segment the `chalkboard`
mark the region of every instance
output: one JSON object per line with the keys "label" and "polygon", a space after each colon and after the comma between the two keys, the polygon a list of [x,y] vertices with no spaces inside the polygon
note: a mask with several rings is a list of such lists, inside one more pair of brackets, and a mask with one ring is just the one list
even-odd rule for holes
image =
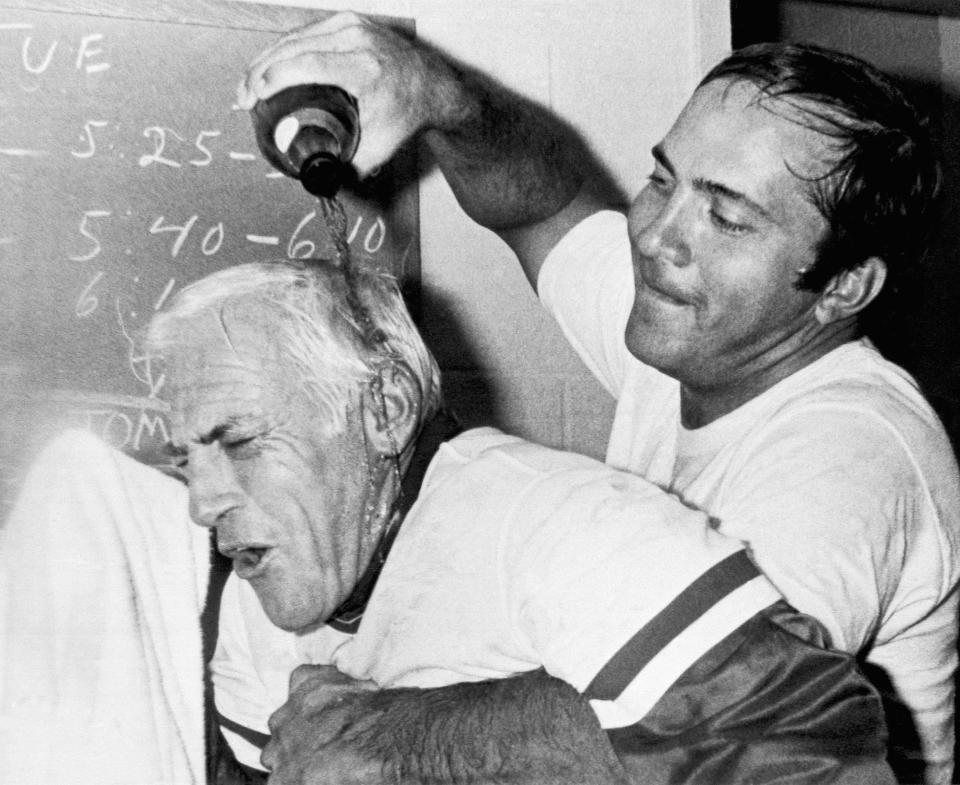
{"label": "chalkboard", "polygon": [[[149,462],[167,435],[161,375],[139,351],[136,338],[154,311],[182,286],[216,269],[245,261],[330,254],[333,248],[317,202],[296,182],[274,172],[257,151],[249,114],[235,106],[235,90],[246,63],[280,33],[327,15],[313,10],[232,2],[88,2],[0,0],[0,311],[1,469],[9,490],[15,462],[29,453],[26,447],[66,424],[90,428],[117,446]],[[406,152],[372,180],[342,190],[353,256],[394,272],[413,296],[419,276],[418,198],[413,153]],[[412,34],[411,20],[388,20]]]}

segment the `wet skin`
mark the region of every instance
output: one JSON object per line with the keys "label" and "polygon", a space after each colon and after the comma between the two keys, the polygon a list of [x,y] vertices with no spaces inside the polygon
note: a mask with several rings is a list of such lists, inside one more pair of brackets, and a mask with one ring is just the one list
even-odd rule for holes
{"label": "wet skin", "polygon": [[290,383],[294,373],[275,347],[267,317],[251,308],[247,313],[221,319],[213,314],[203,314],[185,337],[185,345],[169,365],[168,378],[172,410],[173,440],[185,456],[184,469],[189,482],[190,514],[199,525],[217,528],[218,549],[232,559],[237,576],[250,582],[271,621],[284,630],[300,630],[323,622],[350,593],[370,558],[370,546],[362,524],[369,485],[366,444],[356,412],[348,413],[346,430],[328,437],[319,426],[317,410],[298,386]]}

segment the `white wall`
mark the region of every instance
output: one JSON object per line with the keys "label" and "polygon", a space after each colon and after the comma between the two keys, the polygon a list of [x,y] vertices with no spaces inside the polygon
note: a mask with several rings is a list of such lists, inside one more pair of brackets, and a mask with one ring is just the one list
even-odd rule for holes
{"label": "white wall", "polygon": [[[270,3],[413,18],[419,36],[489,73],[516,90],[552,108],[578,128],[627,193],[636,193],[650,169],[649,149],[664,132],[704,70],[725,54],[730,40],[728,0],[352,0],[280,1]],[[429,175],[421,185],[421,246],[423,286],[449,303],[470,345],[456,355],[471,356],[470,367],[444,368],[449,394],[455,403],[476,406],[467,412],[470,424],[486,418],[511,431],[550,444],[602,456],[613,403],[570,352],[550,319],[543,315],[506,247],[493,235],[471,224],[461,213],[440,175]],[[448,340],[435,315],[425,314],[424,331],[430,339]]]}

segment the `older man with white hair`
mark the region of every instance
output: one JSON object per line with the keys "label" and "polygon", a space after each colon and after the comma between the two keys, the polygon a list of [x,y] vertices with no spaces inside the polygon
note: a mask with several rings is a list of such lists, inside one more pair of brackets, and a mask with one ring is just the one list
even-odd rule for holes
{"label": "older man with white hair", "polygon": [[[83,529],[96,514],[112,517],[117,532],[145,516],[140,507],[173,521],[186,504],[195,523],[215,530],[218,549],[234,563],[221,603],[219,640],[212,667],[217,720],[244,779],[254,780],[272,769],[271,781],[422,782],[504,779],[535,782],[824,782],[892,782],[885,763],[881,704],[849,655],[823,649],[820,624],[793,610],[754,565],[742,544],[715,531],[708,518],[641,479],[589,459],[530,444],[487,428],[452,437],[441,427],[439,375],[392,282],[380,275],[323,263],[239,265],[216,273],[182,291],[151,324],[147,344],[166,364],[174,448],[188,487],[149,487],[153,471],[119,458],[112,497],[79,509],[71,527]],[[103,722],[75,728],[70,759],[46,775],[100,769],[102,782],[129,780],[130,759],[163,759],[172,732],[124,751],[116,729]],[[308,739],[283,730],[271,740],[286,711],[303,712],[305,700],[317,716],[317,734]],[[28,493],[30,509],[21,508],[11,531],[22,543],[38,530],[26,521],[43,519],[42,496]],[[481,691],[467,716],[442,688],[457,684],[461,698],[479,685],[501,685],[499,700],[487,704]],[[534,688],[538,697],[520,713],[501,713],[500,698]],[[345,739],[378,748],[372,759],[328,754]],[[74,585],[74,608],[99,601],[82,581]],[[415,707],[429,722],[405,722],[404,706]]]}

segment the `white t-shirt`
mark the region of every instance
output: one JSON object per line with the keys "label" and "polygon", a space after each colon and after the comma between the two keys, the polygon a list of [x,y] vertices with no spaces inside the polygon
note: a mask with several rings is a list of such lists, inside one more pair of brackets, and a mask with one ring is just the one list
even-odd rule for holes
{"label": "white t-shirt", "polygon": [[[221,716],[265,734],[268,716],[286,700],[289,674],[299,663],[332,664],[354,678],[372,680],[384,687],[430,687],[509,676],[541,667],[588,695],[615,656],[620,664],[635,650],[657,652],[641,665],[616,672],[615,698],[590,700],[604,728],[631,725],[643,717],[686,669],[743,623],[782,597],[748,559],[741,543],[715,532],[705,514],[692,510],[640,478],[583,457],[539,447],[489,429],[477,429],[442,445],[428,470],[421,493],[401,527],[354,637],[325,626],[301,636],[271,626],[250,586],[230,575],[222,598],[218,648],[212,664],[217,708]],[[224,731],[240,762],[258,767],[259,750],[228,730]],[[681,596],[690,610],[679,614],[677,602],[665,614],[681,631],[665,639],[656,633],[658,615]],[[706,579],[728,584],[718,597],[701,587]]]}
{"label": "white t-shirt", "polygon": [[865,651],[867,663],[882,667],[917,721],[931,782],[951,782],[953,746],[953,676],[957,659],[957,582],[960,572],[960,484],[952,448],[940,423],[907,373],[883,359],[865,339],[841,346],[725,416],[699,429],[687,430],[680,423],[679,383],[631,357],[624,343],[624,330],[635,293],[625,216],[613,212],[594,215],[573,229],[550,254],[541,271],[537,290],[586,364],[618,401],[607,454],[608,464],[639,474],[715,517],[722,532],[747,541],[759,566],[793,605],[826,625],[833,646],[853,653]]}

